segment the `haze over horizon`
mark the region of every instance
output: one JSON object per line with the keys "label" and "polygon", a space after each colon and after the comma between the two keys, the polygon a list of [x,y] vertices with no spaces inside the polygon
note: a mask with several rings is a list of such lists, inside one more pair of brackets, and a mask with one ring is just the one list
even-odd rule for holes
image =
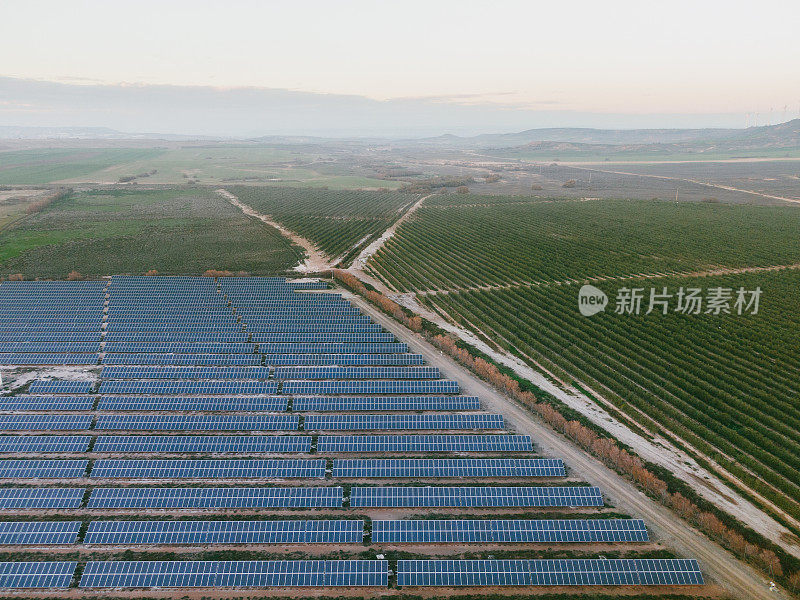
{"label": "haze over horizon", "polygon": [[0,20],[0,126],[107,127],[127,132],[227,136],[293,135],[410,137],[510,132],[542,127],[647,128],[741,127],[776,123],[797,117],[800,112],[800,46],[794,41],[800,10],[796,3],[767,0],[755,12],[748,3],[678,1],[668,9],[626,1],[612,7],[586,1],[561,5],[541,5],[508,0],[491,6],[474,2],[379,4],[361,1],[277,3],[245,0],[232,3],[142,0],[133,12],[122,4],[88,0],[76,3],[10,0],[5,7],[15,18]]}

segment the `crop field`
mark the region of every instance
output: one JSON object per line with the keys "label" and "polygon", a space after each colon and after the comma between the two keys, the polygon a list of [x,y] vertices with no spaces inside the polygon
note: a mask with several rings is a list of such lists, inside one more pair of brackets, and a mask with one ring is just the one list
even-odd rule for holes
{"label": "crop field", "polygon": [[116,148],[94,149],[33,149],[0,153],[0,185],[10,184],[19,185],[42,184],[71,179],[81,179],[92,173],[108,168],[116,164],[136,161],[155,157],[161,154],[161,150],[151,149],[128,149]]}
{"label": "crop field", "polygon": [[22,185],[52,183],[76,184],[81,183],[109,184],[134,182],[158,185],[194,184],[219,186],[233,184],[323,187],[334,189],[370,189],[399,187],[400,183],[377,178],[375,169],[349,161],[339,160],[324,149],[300,146],[276,146],[217,144],[201,145],[164,142],[162,146],[147,148],[40,148],[0,152],[0,185]]}
{"label": "crop field", "polygon": [[113,273],[142,273],[154,269],[161,273],[201,273],[208,269],[268,273],[284,272],[297,263],[302,254],[275,230],[247,217],[211,191],[202,189],[190,190],[165,189],[161,190],[99,190],[75,193],[16,224],[0,232],[0,272],[4,275],[20,273],[27,277],[64,278],[74,270],[85,276],[98,276]]}
{"label": "crop field", "polygon": [[[800,438],[797,433],[800,362],[794,349],[800,344],[800,273],[794,269],[724,274],[726,270],[800,263],[800,212],[793,208],[626,201],[530,202],[467,196],[431,197],[367,265],[372,273],[401,292],[417,292],[418,300],[458,323],[484,334],[500,345],[548,367],[560,375],[571,374],[603,394],[623,410],[653,427],[671,430],[795,516],[800,515]],[[614,313],[617,290],[625,286],[645,288],[644,313],[650,288],[726,288],[762,289],[760,312],[755,315],[674,314],[631,315]],[[579,314],[577,300],[579,283],[588,279],[608,294],[610,305],[604,313],[587,319]]]}
{"label": "crop field", "polygon": [[251,187],[237,186],[228,189],[242,201],[261,213],[270,215],[273,219],[310,240],[323,252],[332,257],[336,257],[346,252],[355,245],[372,237],[386,229],[412,204],[420,197],[415,195],[391,192],[341,191],[293,188]]}
{"label": "crop field", "polygon": [[646,273],[683,273],[712,269],[800,263],[800,211],[791,207],[762,207],[617,200],[603,201],[544,201],[521,197],[457,195],[436,195],[427,200],[374,257],[369,268],[399,291],[442,289],[576,280],[585,278],[630,276]]}

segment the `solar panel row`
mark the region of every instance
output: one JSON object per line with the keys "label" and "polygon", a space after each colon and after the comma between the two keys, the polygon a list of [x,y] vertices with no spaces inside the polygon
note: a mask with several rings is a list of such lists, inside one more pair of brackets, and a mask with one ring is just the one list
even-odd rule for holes
{"label": "solar panel row", "polygon": [[[299,416],[294,415],[235,416],[227,415],[99,415],[94,428],[104,430],[221,430],[236,431],[297,430],[299,426]],[[0,415],[0,424],[2,424],[2,415]]]}
{"label": "solar panel row", "polygon": [[[63,415],[41,414],[10,414],[8,415],[0,415],[0,430],[81,430],[90,428],[92,421],[91,415]],[[0,440],[5,440],[1,436]]]}
{"label": "solar panel row", "polygon": [[313,412],[343,411],[438,411],[461,410],[480,410],[479,398],[472,396],[399,396],[387,397],[373,396],[351,397],[322,397],[296,397],[293,401],[293,410]]}
{"label": "solar panel row", "polygon": [[375,415],[310,415],[304,418],[304,430],[308,431],[327,430],[365,430],[400,429],[404,430],[471,429],[503,429],[503,415],[484,414],[404,415]]}
{"label": "solar panel row", "polygon": [[375,435],[353,436],[319,436],[316,449],[320,452],[509,452],[532,451],[530,436],[522,435],[432,435]]}
{"label": "solar panel row", "polygon": [[440,380],[409,380],[405,381],[369,380],[352,380],[350,381],[284,381],[282,385],[282,393],[307,395],[322,394],[344,394],[353,395],[376,394],[457,394],[460,386],[454,381]]}
{"label": "solar panel row", "polygon": [[311,449],[312,438],[308,436],[227,435],[194,436],[190,435],[157,435],[137,435],[133,436],[97,436],[93,451],[99,453],[257,453],[308,453]]}
{"label": "solar panel row", "polygon": [[87,508],[103,508],[122,509],[145,508],[219,509],[226,508],[283,508],[341,507],[343,503],[343,491],[342,487],[242,488],[231,487],[221,488],[96,488],[92,491]]}
{"label": "solar panel row", "polygon": [[[362,544],[364,534],[364,523],[360,520],[284,520],[226,521],[216,520],[212,521],[94,521],[90,523],[84,540],[85,544],[166,544],[171,545],[192,544],[196,545],[215,544],[281,544],[314,543],[337,544]],[[0,527],[0,543],[3,543],[4,528]]]}
{"label": "solar panel row", "polygon": [[599,489],[591,487],[486,487],[355,487],[351,489],[350,506],[355,507],[480,507],[572,507],[603,506],[603,501]]}
{"label": "solar panel row", "polygon": [[399,560],[397,568],[397,582],[399,586],[543,586],[626,585],[698,585],[704,583],[697,561],[676,559],[572,559],[550,560],[519,560]]}
{"label": "solar panel row", "polygon": [[371,459],[335,459],[333,463],[333,477],[364,478],[435,478],[448,477],[457,478],[478,477],[485,478],[508,477],[562,477],[567,476],[562,459],[539,458],[455,459]]}
{"label": "solar panel row", "polygon": [[518,520],[497,519],[493,520],[372,520],[372,543],[581,543],[647,542],[649,537],[643,520],[619,519]]}
{"label": "solar panel row", "polygon": [[343,587],[388,585],[388,562],[377,560],[303,560],[299,561],[194,561],[170,562],[166,561],[96,562],[87,563],[79,584],[83,588],[134,587],[281,587],[298,586],[311,587],[330,586]]}
{"label": "solar panel row", "polygon": [[0,588],[7,589],[68,588],[77,567],[77,562],[0,562]]}
{"label": "solar panel row", "polygon": [[98,410],[117,411],[215,411],[223,412],[234,411],[246,411],[250,412],[265,411],[286,411],[288,406],[288,398],[284,397],[255,396],[207,397],[111,396],[104,396],[99,399]]}
{"label": "solar panel row", "polygon": [[279,390],[276,381],[162,381],[150,380],[148,381],[103,381],[98,390],[100,394],[117,395],[135,395],[139,394],[154,395],[247,395],[274,394]]}
{"label": "solar panel row", "polygon": [[95,461],[90,475],[95,478],[175,479],[240,479],[299,478],[323,478],[325,474],[325,461],[308,459],[226,460],[142,460],[103,459]]}

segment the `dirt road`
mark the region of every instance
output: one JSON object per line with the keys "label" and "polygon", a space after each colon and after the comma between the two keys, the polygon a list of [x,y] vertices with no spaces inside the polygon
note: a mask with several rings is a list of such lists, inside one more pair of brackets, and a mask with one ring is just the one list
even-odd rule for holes
{"label": "dirt road", "polygon": [[531,435],[541,453],[550,456],[563,458],[573,474],[601,488],[609,502],[618,509],[635,517],[645,519],[653,537],[684,556],[698,559],[706,575],[720,585],[733,597],[745,600],[762,600],[790,597],[782,591],[770,591],[767,578],[737,559],[688,525],[669,510],[647,497],[619,475],[542,423],[532,413],[501,394],[474,376],[423,339],[380,312],[361,298],[345,292],[345,296],[387,330],[395,334],[399,340],[407,343],[410,351],[423,354],[427,364],[438,367],[444,377],[457,380],[462,387],[462,393],[480,397],[484,407],[489,411],[502,413],[508,425],[518,433]]}

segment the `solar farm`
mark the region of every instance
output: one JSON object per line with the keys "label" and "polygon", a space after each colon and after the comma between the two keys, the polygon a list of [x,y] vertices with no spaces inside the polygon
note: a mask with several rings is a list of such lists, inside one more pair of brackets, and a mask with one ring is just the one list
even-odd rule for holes
{"label": "solar farm", "polygon": [[599,488],[572,476],[561,459],[539,454],[535,439],[511,431],[502,414],[493,414],[402,343],[321,281],[260,277],[113,277],[104,281],[0,282],[0,370],[39,373],[14,394],[0,396],[0,590],[8,594],[77,589],[83,594],[163,588],[202,588],[224,594],[243,588],[321,587],[449,590],[511,585],[516,589],[552,587],[579,594],[600,586],[646,586],[652,594],[704,583],[699,563],[689,558],[676,558],[650,537],[645,521],[615,512]]}

